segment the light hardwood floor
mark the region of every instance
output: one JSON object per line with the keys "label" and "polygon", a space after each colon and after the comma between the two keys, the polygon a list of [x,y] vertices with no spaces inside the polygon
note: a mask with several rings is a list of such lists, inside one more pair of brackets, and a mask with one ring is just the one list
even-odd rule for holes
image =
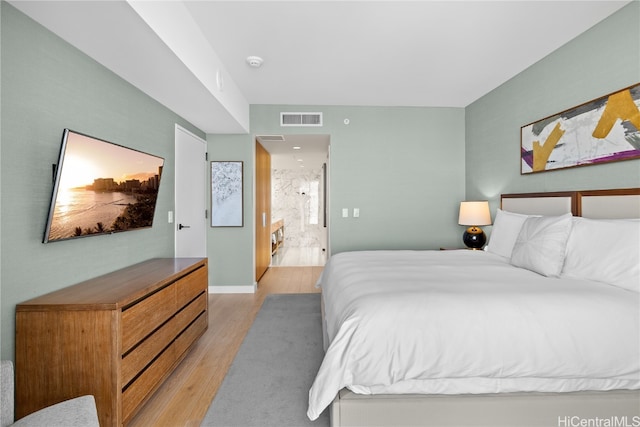
{"label": "light hardwood floor", "polygon": [[291,247],[284,244],[272,257],[272,266],[323,266],[326,262],[326,252],[319,247]]}
{"label": "light hardwood floor", "polygon": [[199,426],[225,375],[230,366],[266,295],[273,293],[315,293],[320,291],[314,287],[323,267],[311,266],[309,267],[271,267],[264,275],[258,285],[258,291],[254,294],[209,294],[209,324],[208,329],[191,351],[172,374],[127,426],[132,427],[165,426],[169,427],[186,426],[192,427]]}

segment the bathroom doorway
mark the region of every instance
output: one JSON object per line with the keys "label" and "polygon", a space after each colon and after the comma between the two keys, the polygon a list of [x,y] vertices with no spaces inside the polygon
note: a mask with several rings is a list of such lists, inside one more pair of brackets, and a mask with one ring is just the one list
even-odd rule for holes
{"label": "bathroom doorway", "polygon": [[329,222],[327,205],[329,189],[328,181],[330,135],[258,135],[258,139],[271,156],[271,213],[272,267],[285,266],[324,266],[328,255],[328,232]]}

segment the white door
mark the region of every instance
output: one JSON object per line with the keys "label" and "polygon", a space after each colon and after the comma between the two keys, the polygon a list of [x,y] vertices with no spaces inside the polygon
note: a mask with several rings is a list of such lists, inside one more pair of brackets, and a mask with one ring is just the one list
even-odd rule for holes
{"label": "white door", "polygon": [[175,257],[206,257],[206,163],[206,142],[176,124],[175,132]]}

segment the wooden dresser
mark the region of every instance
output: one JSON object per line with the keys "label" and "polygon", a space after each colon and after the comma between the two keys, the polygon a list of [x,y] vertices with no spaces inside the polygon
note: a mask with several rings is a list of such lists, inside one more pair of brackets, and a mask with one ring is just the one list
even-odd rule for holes
{"label": "wooden dresser", "polygon": [[95,395],[101,427],[125,425],[181,361],[190,348],[208,327],[207,272],[207,260],[198,258],[170,258],[149,260],[54,292],[19,304],[16,308],[16,419],[46,406],[74,397],[87,394]]}

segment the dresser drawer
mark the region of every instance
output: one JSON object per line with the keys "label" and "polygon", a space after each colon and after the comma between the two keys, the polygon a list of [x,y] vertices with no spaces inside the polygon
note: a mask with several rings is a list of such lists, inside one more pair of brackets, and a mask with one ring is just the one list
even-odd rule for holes
{"label": "dresser drawer", "polygon": [[179,309],[187,304],[203,291],[207,290],[208,277],[207,268],[199,268],[191,273],[187,276],[182,278],[176,282],[177,296],[177,308]]}
{"label": "dresser drawer", "polygon": [[136,408],[150,396],[155,389],[171,372],[171,368],[177,359],[174,347],[170,346],[137,378],[123,391],[122,398],[122,412],[123,424],[126,424],[132,416]]}
{"label": "dresser drawer", "polygon": [[144,340],[122,359],[122,364],[121,375],[123,388],[154,359],[159,354],[173,341],[181,329],[178,325],[178,319],[175,317],[166,323],[158,330]]}
{"label": "dresser drawer", "polygon": [[150,333],[175,314],[176,310],[176,286],[168,286],[131,306],[123,310],[121,315],[122,351],[123,355],[134,346]]}
{"label": "dresser drawer", "polygon": [[207,309],[207,293],[203,293],[193,301],[186,307],[184,309],[177,313],[175,317],[176,321],[176,327],[178,333],[182,331],[195,319],[203,312]]}
{"label": "dresser drawer", "polygon": [[208,313],[204,312],[177,338],[174,344],[176,356],[179,359],[182,355],[190,346],[193,343],[204,333],[208,326]]}

